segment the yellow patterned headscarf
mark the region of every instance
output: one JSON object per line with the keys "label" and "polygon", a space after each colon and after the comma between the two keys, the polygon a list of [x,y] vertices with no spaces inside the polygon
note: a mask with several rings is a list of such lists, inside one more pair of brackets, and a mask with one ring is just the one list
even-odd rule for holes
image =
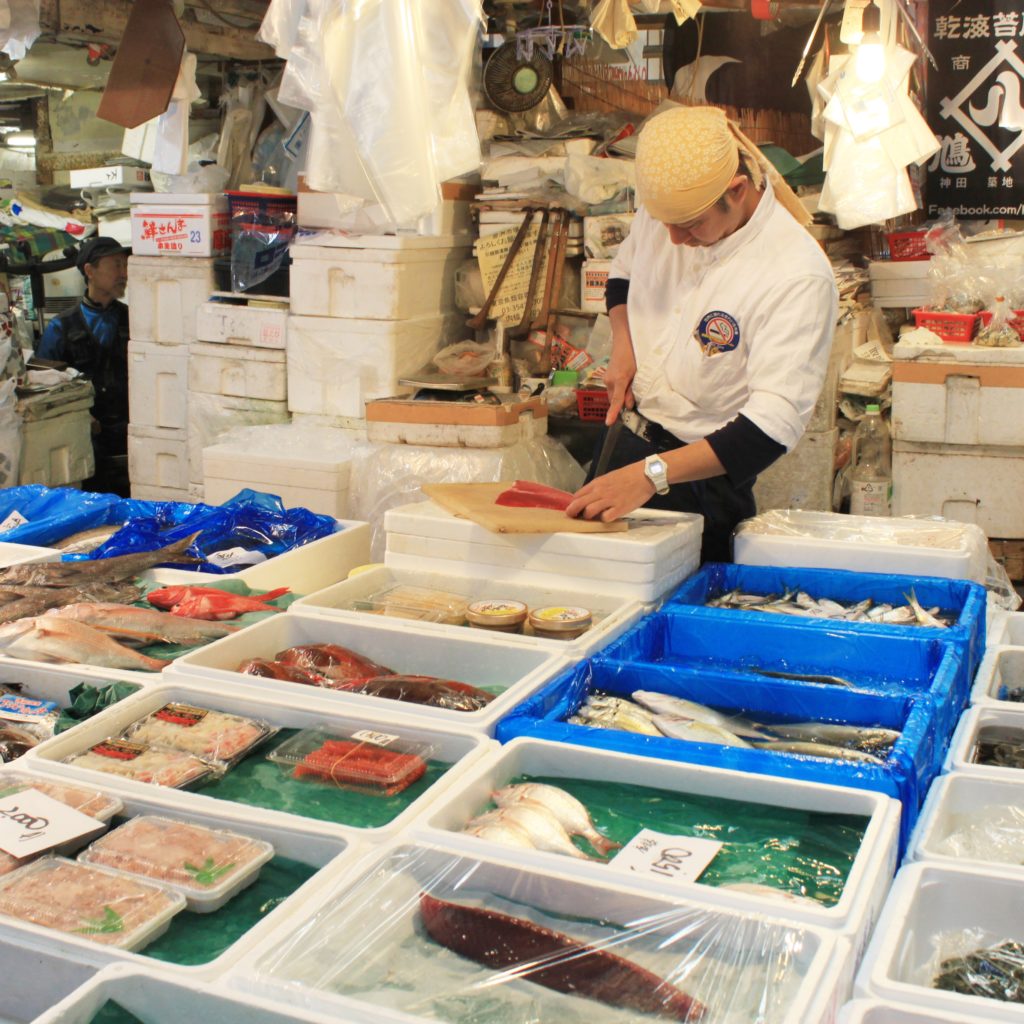
{"label": "yellow patterned headscarf", "polygon": [[762,153],[719,108],[679,106],[663,112],[652,118],[642,130],[638,141],[636,157],[637,198],[651,216],[665,223],[680,224],[694,220],[711,207],[726,191],[739,169],[741,152],[755,188],[763,189],[765,176],[771,180],[775,196],[800,223],[806,226],[811,219],[797,197]]}

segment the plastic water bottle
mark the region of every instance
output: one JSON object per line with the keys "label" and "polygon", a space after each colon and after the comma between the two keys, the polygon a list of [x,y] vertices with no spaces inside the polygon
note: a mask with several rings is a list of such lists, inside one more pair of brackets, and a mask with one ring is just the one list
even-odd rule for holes
{"label": "plastic water bottle", "polygon": [[853,461],[851,473],[851,490],[850,513],[857,515],[887,517],[891,515],[892,474],[891,461],[891,445],[888,427],[881,417],[878,405],[867,405],[865,416],[858,425],[854,438]]}

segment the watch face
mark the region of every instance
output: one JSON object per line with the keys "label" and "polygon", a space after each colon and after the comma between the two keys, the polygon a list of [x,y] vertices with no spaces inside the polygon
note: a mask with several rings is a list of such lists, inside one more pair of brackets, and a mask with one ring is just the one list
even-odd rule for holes
{"label": "watch face", "polygon": [[649,466],[652,472],[657,473],[662,473],[667,472],[667,464],[659,457],[655,456],[650,459]]}

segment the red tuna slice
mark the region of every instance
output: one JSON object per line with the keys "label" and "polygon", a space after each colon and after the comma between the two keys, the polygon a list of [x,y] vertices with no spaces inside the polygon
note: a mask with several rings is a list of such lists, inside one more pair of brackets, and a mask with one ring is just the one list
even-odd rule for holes
{"label": "red tuna slice", "polygon": [[706,1007],[670,983],[629,960],[519,918],[483,909],[442,901],[424,893],[420,897],[420,913],[427,932],[437,943],[479,964],[499,970],[521,968],[508,976],[521,978],[559,992],[586,997],[611,1006],[657,1015],[663,1018],[695,1024],[704,1018]]}
{"label": "red tuna slice", "polygon": [[275,655],[275,659],[283,664],[299,666],[314,671],[333,680],[364,679],[368,677],[391,674],[391,669],[342,646],[334,644],[309,644],[295,646],[279,652]]}
{"label": "red tuna slice", "polygon": [[330,680],[301,666],[263,659],[250,659],[241,663],[237,670],[244,674],[313,686],[329,686]]}
{"label": "red tuna slice", "polygon": [[449,710],[468,712],[480,710],[494,699],[494,695],[466,684],[428,676],[388,674],[369,678],[344,681],[333,688],[390,699],[443,708]]}
{"label": "red tuna slice", "polygon": [[543,508],[564,511],[573,499],[573,495],[569,492],[552,487],[528,481],[516,480],[512,488],[507,489],[499,494],[495,500],[495,504],[512,507]]}

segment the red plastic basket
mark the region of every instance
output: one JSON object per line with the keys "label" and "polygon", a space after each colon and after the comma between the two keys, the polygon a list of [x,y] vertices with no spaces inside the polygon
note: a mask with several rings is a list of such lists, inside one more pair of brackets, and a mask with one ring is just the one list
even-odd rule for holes
{"label": "red plastic basket", "polygon": [[887,237],[891,261],[917,261],[930,259],[931,255],[927,250],[925,242],[927,232],[923,231],[914,231],[910,232],[902,232],[888,233]]}
{"label": "red plastic basket", "polygon": [[[1024,310],[1013,310],[1014,315],[1010,320],[1010,324],[1016,331],[1021,340],[1024,341]],[[993,312],[985,310],[979,314],[981,326],[986,327],[991,323],[993,316]]]}
{"label": "red plastic basket", "polygon": [[293,194],[286,195],[227,191],[226,195],[228,200],[229,218],[233,226],[247,228],[258,226],[294,227],[297,213],[297,196]]}
{"label": "red plastic basket", "polygon": [[582,388],[576,390],[577,408],[579,419],[587,421],[603,421],[607,414],[610,404],[607,390],[602,388]]}
{"label": "red plastic basket", "polygon": [[942,312],[916,308],[913,312],[916,327],[923,327],[929,329],[945,341],[964,343],[969,343],[973,338],[979,319],[979,314],[966,314],[950,312]]}

